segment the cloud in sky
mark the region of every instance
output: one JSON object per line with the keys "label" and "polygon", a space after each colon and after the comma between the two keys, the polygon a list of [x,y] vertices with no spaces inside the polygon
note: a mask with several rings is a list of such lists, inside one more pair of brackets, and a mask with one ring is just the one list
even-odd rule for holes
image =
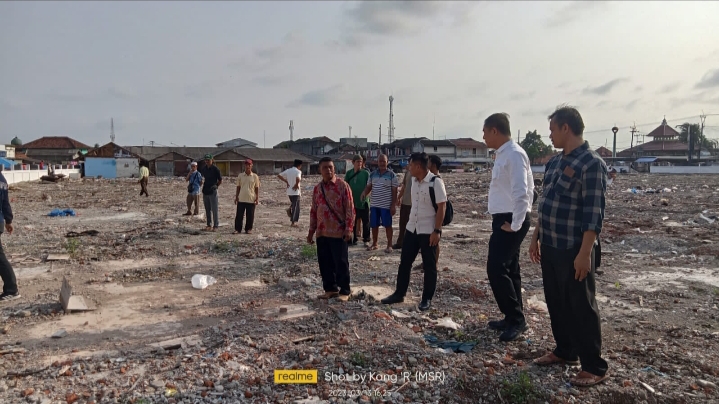
{"label": "cloud in sky", "polygon": [[[386,135],[389,94],[394,94],[396,137],[431,136],[434,118],[437,132],[480,139],[483,118],[496,111],[509,112],[512,128],[543,131],[555,106],[565,102],[579,106],[588,130],[653,121],[659,116],[687,116],[715,107],[719,92],[716,51],[693,39],[719,37],[719,27],[710,16],[719,15],[719,2],[691,3],[611,2],[520,2],[367,1],[347,2],[42,2],[0,2],[0,55],[0,136],[7,142],[16,135],[28,142],[43,135],[66,134],[88,144],[107,141],[110,117],[114,117],[118,140],[125,146],[149,141],[193,145],[212,144],[238,136],[261,143],[266,130],[268,147],[288,138],[288,120],[295,120],[295,136],[344,136],[350,124],[354,134],[376,140],[379,124]],[[654,60],[660,51],[676,56],[656,64],[640,62]],[[672,31],[653,23],[672,15]]]}

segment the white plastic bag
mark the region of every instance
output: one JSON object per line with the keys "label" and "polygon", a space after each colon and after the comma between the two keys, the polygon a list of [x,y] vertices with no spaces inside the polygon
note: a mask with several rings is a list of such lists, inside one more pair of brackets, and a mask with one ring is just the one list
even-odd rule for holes
{"label": "white plastic bag", "polygon": [[215,284],[217,282],[215,278],[211,277],[212,276],[204,275],[197,274],[193,276],[191,281],[193,288],[198,289],[204,289],[211,285]]}

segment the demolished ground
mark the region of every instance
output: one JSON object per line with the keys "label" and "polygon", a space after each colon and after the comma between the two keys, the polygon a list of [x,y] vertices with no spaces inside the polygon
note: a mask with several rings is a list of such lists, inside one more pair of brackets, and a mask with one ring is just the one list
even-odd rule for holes
{"label": "demolished ground", "polygon": [[[150,198],[140,197],[136,180],[64,180],[56,184],[34,182],[11,185],[10,195],[15,215],[15,233],[1,236],[6,252],[15,269],[23,298],[0,306],[0,402],[73,403],[395,402],[432,403],[719,403],[719,219],[719,176],[620,175],[609,188],[597,289],[603,327],[604,354],[610,365],[610,380],[596,388],[581,390],[567,384],[577,368],[538,368],[530,362],[553,347],[539,267],[528,260],[526,239],[521,253],[525,307],[530,329],[520,341],[504,344],[485,324],[499,314],[486,278],[487,243],[492,229],[486,210],[489,174],[444,174],[455,213],[454,222],[443,230],[438,289],[431,311],[422,314],[415,309],[421,294],[422,274],[414,273],[407,302],[389,308],[376,302],[393,291],[400,254],[349,247],[353,294],[349,303],[319,301],[314,297],[322,292],[315,249],[306,244],[311,187],[320,177],[304,178],[300,229],[291,229],[284,209],[290,205],[279,179],[264,176],[253,235],[232,235],[235,212],[233,180],[220,187],[220,230],[215,233],[203,232],[204,218],[184,218],[186,188],[183,179],[150,178]],[[319,384],[274,384],[274,369],[318,369]],[[64,277],[93,311],[65,313],[58,299]],[[468,353],[457,353],[430,345],[425,337],[477,343]],[[202,290],[192,289],[191,278],[196,274],[213,276],[218,282]],[[326,382],[325,373],[372,377],[376,380]],[[76,216],[48,217],[53,209],[72,209]],[[441,380],[415,380],[416,372],[442,375]],[[413,379],[405,382],[399,375],[410,371]]]}

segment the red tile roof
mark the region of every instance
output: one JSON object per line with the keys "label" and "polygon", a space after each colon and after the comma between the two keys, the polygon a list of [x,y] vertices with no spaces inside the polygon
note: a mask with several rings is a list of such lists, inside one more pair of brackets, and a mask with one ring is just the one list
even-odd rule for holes
{"label": "red tile roof", "polygon": [[61,137],[44,137],[30,142],[23,145],[21,149],[90,149],[91,147],[73,139],[68,137],[63,136]]}
{"label": "red tile roof", "polygon": [[664,119],[661,125],[656,128],[645,136],[658,138],[665,137],[678,137],[679,133],[675,129],[668,125],[666,119]]}
{"label": "red tile roof", "polygon": [[601,156],[599,157],[612,157],[612,151],[603,146],[600,147],[596,149],[595,148],[595,152]]}

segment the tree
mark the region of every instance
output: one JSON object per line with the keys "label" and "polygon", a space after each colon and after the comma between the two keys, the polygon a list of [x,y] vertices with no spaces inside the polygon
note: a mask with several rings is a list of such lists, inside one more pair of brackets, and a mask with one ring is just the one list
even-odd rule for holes
{"label": "tree", "polygon": [[99,143],[95,143],[94,148],[99,148],[100,147]]}
{"label": "tree", "polygon": [[549,145],[546,145],[542,140],[540,136],[535,129],[534,131],[529,131],[521,142],[520,145],[526,152],[529,158],[530,162],[534,162],[535,160],[540,159],[554,152],[553,148]]}
{"label": "tree", "polygon": [[706,138],[705,136],[701,134],[701,129],[699,124],[685,123],[677,126],[680,128],[679,136],[679,140],[684,143],[688,143],[690,133],[694,140],[694,152],[698,155],[700,150],[710,151],[711,150],[715,150],[717,146],[717,142]]}

